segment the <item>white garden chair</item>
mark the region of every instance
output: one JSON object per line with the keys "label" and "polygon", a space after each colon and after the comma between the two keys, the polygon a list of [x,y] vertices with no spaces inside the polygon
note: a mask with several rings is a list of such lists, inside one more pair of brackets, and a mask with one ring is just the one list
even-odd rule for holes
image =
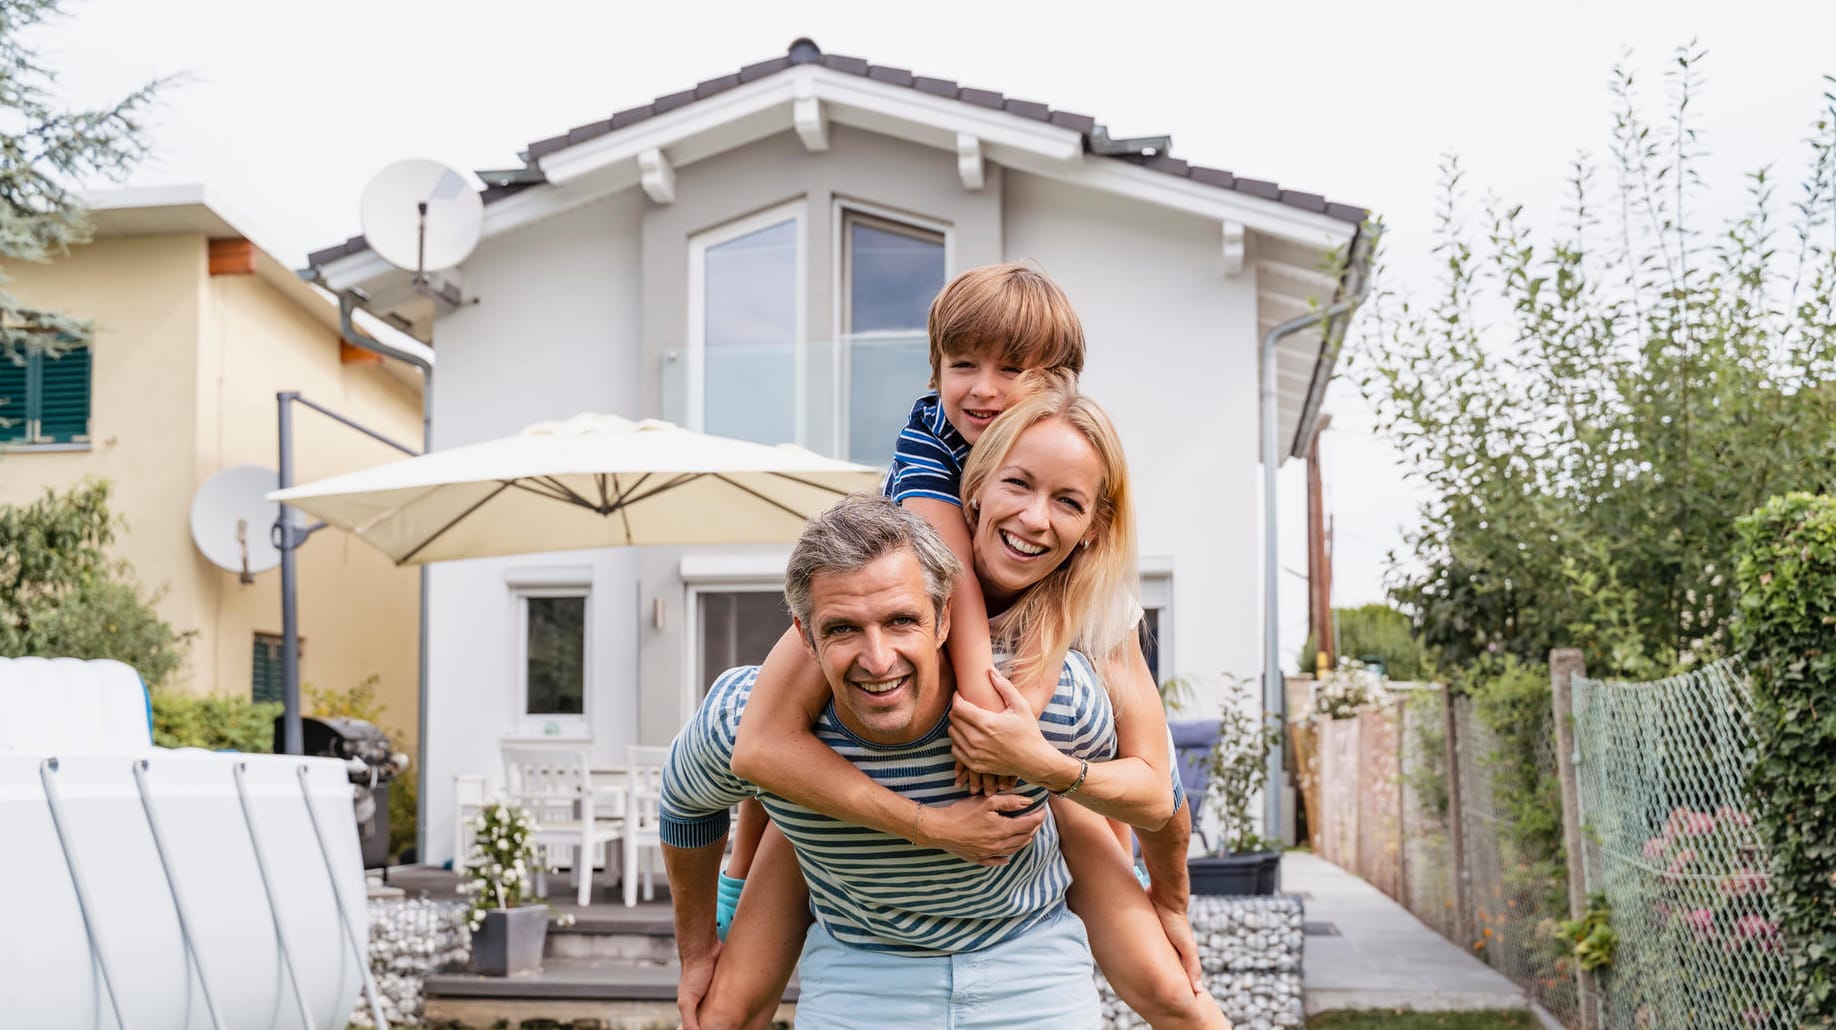
{"label": "white garden chair", "polygon": [[584,908],[590,901],[594,849],[600,849],[610,868],[610,851],[603,846],[625,833],[623,821],[596,819],[590,773],[590,752],[582,750],[504,745],[502,752],[505,770],[506,800],[529,810],[535,823],[534,840],[546,850],[554,845],[571,849],[578,904]]}
{"label": "white garden chair", "polygon": [[637,899],[637,880],[641,867],[644,900],[654,900],[654,871],[650,860],[653,851],[661,862],[660,811],[663,766],[668,754],[668,747],[631,745],[628,749],[626,807],[624,825],[622,874],[624,902],[627,908],[635,906]]}
{"label": "white garden chair", "polygon": [[454,778],[455,810],[453,872],[464,874],[475,832],[471,824],[472,819],[494,800],[494,792],[487,777],[481,774],[456,774]]}

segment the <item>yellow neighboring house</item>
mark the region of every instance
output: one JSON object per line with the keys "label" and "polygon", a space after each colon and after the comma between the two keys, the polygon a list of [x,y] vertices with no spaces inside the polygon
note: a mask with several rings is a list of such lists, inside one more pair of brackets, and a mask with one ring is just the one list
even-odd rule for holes
{"label": "yellow neighboring house", "polygon": [[[22,503],[93,477],[112,482],[112,506],[127,522],[114,547],[147,587],[165,591],[158,610],[175,629],[195,631],[187,666],[172,685],[195,692],[278,698],[280,689],[280,571],[260,572],[249,585],[210,564],[194,546],[188,520],[193,495],[214,473],[234,465],[277,466],[277,391],[291,390],[418,450],[421,443],[422,381],[418,370],[343,343],[335,298],[303,280],[253,241],[251,226],[200,185],[114,191],[89,197],[95,240],[46,265],[8,261],[9,289],[22,301],[94,322],[93,344],[52,361],[35,357],[26,370],[0,366],[0,390],[11,425],[0,428],[0,503]],[[376,550],[332,528],[315,533],[298,553],[302,683],[343,691],[374,674],[387,726],[413,747],[417,722],[419,578],[416,569],[395,567]],[[401,454],[300,405],[293,405],[295,482],[304,482],[397,459]],[[430,349],[368,320],[365,329],[431,361]]]}

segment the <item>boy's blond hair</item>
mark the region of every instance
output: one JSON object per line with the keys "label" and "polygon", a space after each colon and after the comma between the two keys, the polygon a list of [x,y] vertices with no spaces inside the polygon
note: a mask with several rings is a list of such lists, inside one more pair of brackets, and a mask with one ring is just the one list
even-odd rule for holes
{"label": "boy's blond hair", "polygon": [[987,355],[1024,369],[1068,371],[1072,376],[1082,375],[1085,341],[1081,323],[1063,291],[1040,271],[1021,262],[980,266],[963,272],[948,283],[933,301],[928,318],[932,389],[938,386],[945,355]]}

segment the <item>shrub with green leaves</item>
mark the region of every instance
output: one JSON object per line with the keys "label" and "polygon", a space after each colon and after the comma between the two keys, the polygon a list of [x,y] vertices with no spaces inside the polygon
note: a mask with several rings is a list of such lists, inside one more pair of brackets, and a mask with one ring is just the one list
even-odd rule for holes
{"label": "shrub with green leaves", "polygon": [[1836,755],[1836,498],[1794,492],[1774,499],[1737,523],[1741,552],[1736,571],[1738,602],[1733,637],[1751,676],[1756,754],[1747,787],[1758,803],[1760,828],[1773,862],[1772,888],[1779,910],[1791,971],[1802,998],[1801,1018],[1807,1026],[1836,1024],[1836,772],[1830,756]]}
{"label": "shrub with green leaves", "polygon": [[280,702],[258,702],[239,696],[194,695],[163,688],[151,691],[155,745],[168,748],[195,747],[211,750],[231,750],[252,753],[270,753],[273,748],[274,719],[282,713]]}
{"label": "shrub with green leaves", "polygon": [[28,504],[0,505],[0,655],[118,659],[136,669],[150,686],[166,684],[183,664],[192,634],[175,632],[154,610],[159,595],[145,593],[126,563],[110,557],[107,550],[121,524],[108,505],[110,486],[93,480],[63,493],[52,491]]}
{"label": "shrub with green leaves", "polygon": [[[1425,679],[1426,667],[1420,643],[1415,639],[1408,617],[1388,604],[1374,603],[1350,608],[1336,608],[1332,610],[1336,651],[1337,655],[1368,662],[1374,659],[1383,662],[1383,675],[1392,680],[1408,682]],[[1303,673],[1317,675],[1317,643],[1311,633],[1298,657],[1298,668]]]}

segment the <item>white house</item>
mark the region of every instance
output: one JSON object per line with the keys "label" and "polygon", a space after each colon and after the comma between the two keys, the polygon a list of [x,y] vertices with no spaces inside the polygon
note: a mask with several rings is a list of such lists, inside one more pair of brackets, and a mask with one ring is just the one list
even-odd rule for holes
{"label": "white house", "polygon": [[[436,346],[440,369],[432,390],[435,447],[472,443],[587,410],[668,419],[720,434],[784,441],[869,463],[886,461],[897,428],[929,375],[922,327],[929,299],[951,274],[980,264],[1029,258],[1061,284],[1082,316],[1090,346],[1084,386],[1111,411],[1125,439],[1138,492],[1143,600],[1157,638],[1156,673],[1212,683],[1260,669],[1258,349],[1264,331],[1333,299],[1369,260],[1365,210],[1169,157],[1167,139],[1115,140],[1092,118],[822,51],[800,39],[785,54],[527,146],[520,169],[484,172],[484,238],[469,260],[438,278],[476,304],[432,300],[358,238],[311,255],[307,274],[336,292],[361,287],[372,310]],[[505,735],[580,737],[609,765],[620,761],[627,743],[667,743],[721,668],[759,659],[786,624],[778,592],[785,550],[612,549],[445,563],[431,572],[422,859],[449,858],[453,775],[495,772]],[[1289,336],[1278,351],[1281,453],[1304,453],[1343,327]]]}

